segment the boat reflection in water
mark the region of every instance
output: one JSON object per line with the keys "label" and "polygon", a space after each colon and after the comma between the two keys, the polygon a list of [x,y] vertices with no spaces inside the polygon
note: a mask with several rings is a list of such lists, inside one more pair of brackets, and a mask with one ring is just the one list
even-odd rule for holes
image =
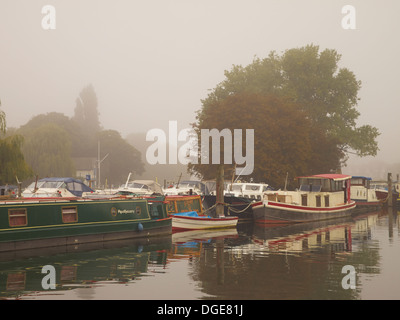
{"label": "boat reflection in water", "polygon": [[367,254],[360,254],[358,247],[362,241],[369,237],[370,228],[378,218],[378,212],[355,220],[350,218],[340,220],[306,223],[274,227],[263,227],[255,225],[247,243],[240,238],[240,244],[236,245],[234,240],[220,244],[226,247],[224,251],[219,250],[218,245],[204,250],[203,257],[200,261],[196,276],[202,286],[202,291],[209,296],[221,299],[249,299],[253,300],[276,299],[357,299],[359,290],[343,290],[341,283],[343,277],[342,270],[343,265],[358,265],[362,263],[372,267],[368,272],[375,272],[379,259],[378,248],[371,248]]}
{"label": "boat reflection in water", "polygon": [[[379,212],[359,217],[282,226],[264,227],[251,223],[238,225],[237,229],[205,230],[194,230],[177,233],[168,236],[105,242],[36,251],[7,253],[0,254],[0,298],[51,299],[56,296],[60,299],[159,299],[174,300],[197,299],[256,300],[279,299],[360,299],[361,274],[375,274],[380,272],[381,250],[371,231],[386,218],[387,213]],[[341,285],[343,277],[342,268],[346,265],[358,266],[357,290],[344,290]],[[56,270],[56,290],[43,290],[41,283],[44,276],[41,272],[43,265],[53,265]],[[397,222],[392,221],[392,230]]]}
{"label": "boat reflection in water", "polygon": [[[0,298],[7,299],[23,298],[22,299],[38,298],[41,294],[49,296],[48,300],[57,295],[61,296],[70,289],[85,288],[92,288],[93,290],[86,290],[82,296],[74,297],[76,299],[91,299],[90,292],[105,283],[114,283],[125,284],[140,279],[143,275],[164,269],[167,262],[167,253],[171,248],[171,235],[167,236],[99,242],[70,246],[31,250],[27,251],[17,251],[13,253],[0,253]],[[43,290],[42,281],[45,275],[41,272],[44,265],[54,266],[56,277],[56,290]]]}

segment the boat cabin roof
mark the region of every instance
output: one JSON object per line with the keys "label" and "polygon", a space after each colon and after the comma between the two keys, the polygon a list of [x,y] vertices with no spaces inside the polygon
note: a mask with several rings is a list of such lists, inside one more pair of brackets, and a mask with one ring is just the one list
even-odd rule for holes
{"label": "boat cabin roof", "polygon": [[[40,188],[65,188],[69,191],[76,196],[81,196],[83,192],[93,192],[93,190],[82,182],[82,181],[74,178],[66,177],[68,178],[62,177],[48,177],[50,178],[45,178],[38,180],[37,187]],[[26,189],[27,190],[34,188],[36,182],[32,182]]]}
{"label": "boat cabin roof", "polygon": [[297,178],[317,179],[329,179],[335,181],[341,181],[350,179],[353,176],[341,174],[317,174],[319,175],[302,176]]}
{"label": "boat cabin roof", "polygon": [[371,177],[359,176],[353,176],[350,178],[355,179],[359,179],[372,180],[372,178]]}

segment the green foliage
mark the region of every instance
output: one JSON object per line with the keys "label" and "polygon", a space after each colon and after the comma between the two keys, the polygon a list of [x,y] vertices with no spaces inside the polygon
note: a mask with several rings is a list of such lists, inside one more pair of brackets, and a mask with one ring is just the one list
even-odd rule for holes
{"label": "green foliage", "polygon": [[74,165],[70,156],[71,152],[71,142],[67,132],[62,128],[52,123],[48,124],[44,124],[30,131],[30,135],[26,137],[26,143],[23,149],[27,161],[31,166],[35,173],[41,177],[58,176],[62,177],[75,176],[75,170]]}
{"label": "green foliage", "polygon": [[83,133],[82,128],[73,120],[61,113],[53,112],[45,114],[41,114],[34,117],[27,123],[19,128],[18,132],[28,138],[31,135],[32,131],[44,125],[53,124],[58,127],[63,129],[68,135],[70,141],[71,147],[71,157],[87,157],[91,156],[96,155],[97,145],[97,141],[93,135],[89,136]]}
{"label": "green foliage", "polygon": [[[32,176],[33,172],[31,168],[27,165],[24,159],[21,149],[24,141],[23,136],[15,134],[5,136],[2,140],[2,136],[6,134],[6,117],[4,112],[0,109],[0,185],[7,184],[16,184],[16,176],[19,180],[23,180]],[[0,105],[1,107],[1,100]]]}
{"label": "green foliage", "polygon": [[[200,138],[200,130],[216,128],[220,131],[227,127],[233,134],[233,129],[242,129],[242,133],[249,128],[254,129],[255,138],[254,145],[254,172],[249,176],[242,176],[242,180],[252,178],[256,181],[264,181],[276,187],[283,186],[287,172],[291,178],[302,175],[329,171],[330,166],[338,166],[337,162],[333,163],[337,157],[336,153],[332,158],[332,152],[338,151],[331,146],[336,142],[330,140],[323,131],[313,124],[305,112],[288,100],[272,95],[267,96],[253,93],[238,93],[230,96],[211,105],[208,110],[199,116],[195,129]],[[199,159],[198,164],[189,164],[189,171],[193,174],[199,173],[205,179],[214,179],[217,165],[203,165]],[[230,179],[233,171],[226,165],[225,178]],[[242,154],[247,154],[247,146],[242,149]],[[221,141],[221,160],[224,150]],[[245,146],[245,137],[243,137],[243,146]],[[323,148],[325,152],[320,152]]]}
{"label": "green foliage", "polygon": [[12,135],[0,140],[0,185],[9,184],[16,184],[16,176],[21,181],[28,178],[33,176],[33,171],[27,164],[24,159],[23,154],[21,150],[23,143],[24,138],[20,135]]}
{"label": "green foliage", "polygon": [[[5,133],[6,129],[6,117],[4,111],[0,110],[0,134]],[[1,105],[1,100],[0,102],[0,107]]]}
{"label": "green foliage", "polygon": [[[308,45],[304,47],[287,50],[280,56],[273,51],[265,59],[254,58],[253,63],[245,67],[234,65],[231,70],[225,72],[225,78],[202,102],[202,107],[197,114],[197,127],[208,126],[209,119],[208,114],[220,103],[227,98],[239,93],[248,93],[267,96],[273,95],[293,104],[300,110],[304,112],[312,127],[319,133],[315,135],[315,143],[311,145],[313,154],[312,161],[316,168],[324,168],[334,172],[347,161],[346,151],[356,152],[359,156],[376,155],[378,150],[378,145],[376,140],[379,135],[378,129],[368,125],[357,127],[357,120],[360,114],[357,109],[358,95],[361,83],[349,69],[337,67],[341,57],[335,50],[327,49],[321,52],[318,46]],[[266,112],[259,112],[257,116],[267,119]],[[246,119],[249,115],[242,113],[239,117]],[[264,138],[256,132],[256,140]],[[287,140],[281,142],[290,145],[291,141]],[[248,128],[252,128],[251,123],[246,122]],[[330,165],[324,167],[323,162]],[[285,157],[290,157],[289,152]],[[282,107],[286,108],[286,102]],[[276,117],[274,121],[280,121]]]}

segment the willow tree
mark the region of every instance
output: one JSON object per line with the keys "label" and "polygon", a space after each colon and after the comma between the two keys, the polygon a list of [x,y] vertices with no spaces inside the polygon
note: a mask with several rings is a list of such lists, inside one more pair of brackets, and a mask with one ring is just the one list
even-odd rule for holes
{"label": "willow tree", "polygon": [[[202,107],[199,113],[199,125],[203,118],[216,103],[234,94],[243,92],[284,97],[297,105],[299,109],[307,113],[307,117],[311,120],[313,126],[318,126],[331,141],[335,141],[335,149],[332,153],[336,154],[342,165],[346,162],[348,152],[355,153],[360,156],[376,156],[378,149],[377,138],[379,134],[378,129],[369,125],[356,126],[360,113],[357,109],[359,99],[358,94],[361,84],[352,71],[347,68],[338,68],[341,57],[336,50],[328,49],[321,51],[317,45],[308,45],[304,47],[286,50],[281,56],[272,51],[267,57],[262,59],[257,57],[247,66],[234,65],[230,71],[225,71],[225,79],[214,88],[208,96],[202,102]],[[332,166],[332,170],[339,169]]]}
{"label": "willow tree", "polygon": [[0,109],[0,185],[7,184],[17,184],[17,178],[22,181],[32,176],[33,172],[31,168],[26,163],[21,149],[24,141],[23,136],[15,134],[14,135],[6,136],[6,120],[5,113]]}

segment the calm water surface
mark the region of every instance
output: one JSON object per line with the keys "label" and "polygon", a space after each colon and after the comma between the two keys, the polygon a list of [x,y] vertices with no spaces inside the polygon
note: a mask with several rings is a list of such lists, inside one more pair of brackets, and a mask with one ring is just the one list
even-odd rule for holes
{"label": "calm water surface", "polygon": [[[223,299],[227,300],[298,299],[400,299],[400,225],[397,212],[390,213],[383,211],[351,219],[311,224],[300,224],[292,226],[264,227],[243,223],[235,230],[183,232],[159,239],[155,238],[132,241],[100,243],[77,247],[57,248],[35,251],[0,254],[0,299],[54,300],[83,299],[137,299],[174,300]],[[54,266],[56,273],[56,289],[43,290],[42,280],[47,275],[41,272],[44,265]],[[355,289],[345,289],[342,285],[342,279],[350,274],[341,272],[344,266],[352,266],[355,271]]]}

